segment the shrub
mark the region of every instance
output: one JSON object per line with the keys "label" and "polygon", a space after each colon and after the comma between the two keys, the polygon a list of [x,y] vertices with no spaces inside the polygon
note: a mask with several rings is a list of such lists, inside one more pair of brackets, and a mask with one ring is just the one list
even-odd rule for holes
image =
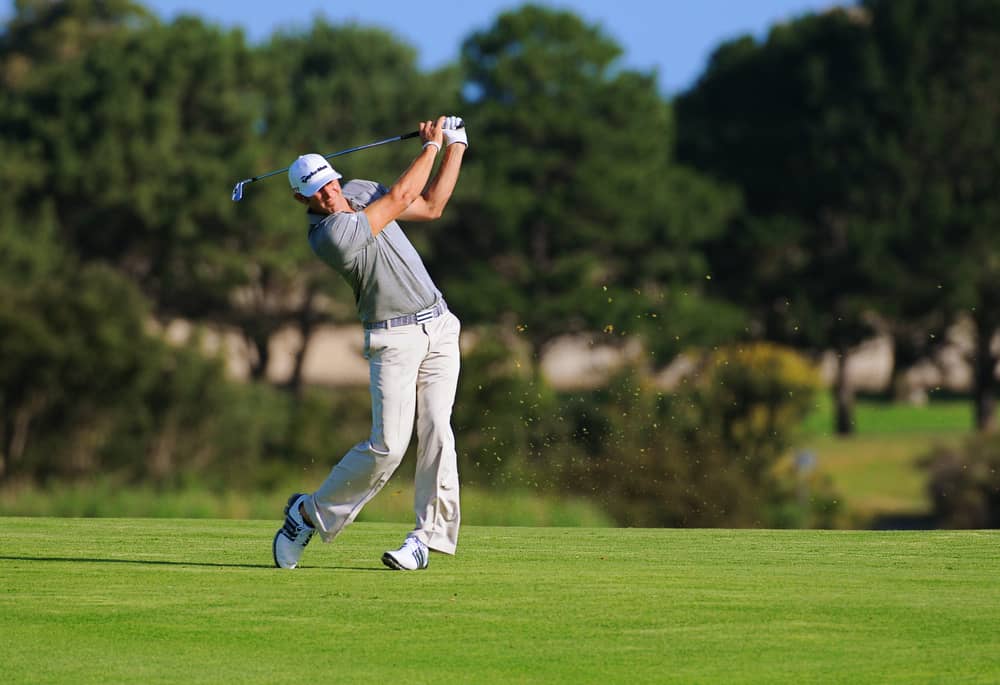
{"label": "shrub", "polygon": [[933,505],[933,513],[939,526],[947,528],[1000,528],[1000,435],[976,435],[958,447],[936,447],[924,461],[929,473],[928,489]]}
{"label": "shrub", "polygon": [[533,463],[543,460],[547,446],[556,440],[558,400],[555,393],[537,373],[536,367],[526,356],[525,351],[485,329],[471,347],[463,353],[462,369],[453,418],[459,456],[459,469],[464,483],[486,485],[526,485],[532,478],[529,474]]}
{"label": "shrub", "polygon": [[795,353],[769,344],[713,351],[707,355],[699,372],[670,393],[658,389],[637,369],[628,369],[605,389],[567,401],[564,411],[572,427],[557,467],[561,481],[600,500],[623,526],[770,526],[797,523],[788,513],[794,503],[794,484],[783,481],[775,467],[822,385],[817,373]]}

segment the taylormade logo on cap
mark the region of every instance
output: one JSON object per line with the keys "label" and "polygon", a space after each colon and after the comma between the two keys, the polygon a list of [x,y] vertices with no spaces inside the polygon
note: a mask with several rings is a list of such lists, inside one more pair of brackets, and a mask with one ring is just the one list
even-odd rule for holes
{"label": "taylormade logo on cap", "polygon": [[330,181],[343,177],[337,171],[332,168],[324,157],[318,154],[307,154],[299,157],[289,166],[288,177],[292,190],[308,198],[317,192]]}

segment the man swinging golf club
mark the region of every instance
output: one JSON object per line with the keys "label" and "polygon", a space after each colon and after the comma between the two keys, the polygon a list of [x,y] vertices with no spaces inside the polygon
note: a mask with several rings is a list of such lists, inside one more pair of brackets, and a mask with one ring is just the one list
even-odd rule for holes
{"label": "man swinging golf club", "polygon": [[[348,451],[313,494],[293,493],[285,508],[285,522],[272,541],[275,566],[293,569],[316,531],[325,542],[331,542],[384,486],[401,461],[409,444],[416,417],[418,443],[414,503],[417,524],[399,549],[383,553],[383,564],[397,570],[427,569],[430,549],[454,555],[460,523],[459,489],[454,438],[450,423],[459,372],[459,319],[453,314],[397,221],[429,221],[440,217],[455,188],[468,140],[461,118],[443,116],[419,124],[420,153],[390,188],[371,181],[354,179],[340,186],[340,176],[320,154],[301,155],[289,168],[288,176],[295,199],[308,207],[309,242],[313,251],[351,285],[365,333],[364,353],[369,363],[372,422],[371,435]],[[443,159],[436,174],[431,178],[436,155],[444,147]]]}

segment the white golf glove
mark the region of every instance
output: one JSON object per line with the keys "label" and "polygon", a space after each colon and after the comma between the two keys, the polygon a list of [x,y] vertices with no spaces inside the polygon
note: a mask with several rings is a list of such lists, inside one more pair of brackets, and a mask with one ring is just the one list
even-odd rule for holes
{"label": "white golf glove", "polygon": [[461,143],[468,146],[468,139],[466,130],[464,126],[463,118],[456,116],[447,116],[442,127],[442,131],[446,147],[456,143]]}

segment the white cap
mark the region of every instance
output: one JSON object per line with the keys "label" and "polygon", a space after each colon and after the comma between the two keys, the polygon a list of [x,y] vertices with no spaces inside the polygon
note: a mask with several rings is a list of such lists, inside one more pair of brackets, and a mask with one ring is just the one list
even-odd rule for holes
{"label": "white cap", "polygon": [[289,166],[288,177],[292,190],[308,198],[317,192],[330,181],[342,178],[341,174],[334,170],[323,156],[316,154],[307,154],[299,157]]}

